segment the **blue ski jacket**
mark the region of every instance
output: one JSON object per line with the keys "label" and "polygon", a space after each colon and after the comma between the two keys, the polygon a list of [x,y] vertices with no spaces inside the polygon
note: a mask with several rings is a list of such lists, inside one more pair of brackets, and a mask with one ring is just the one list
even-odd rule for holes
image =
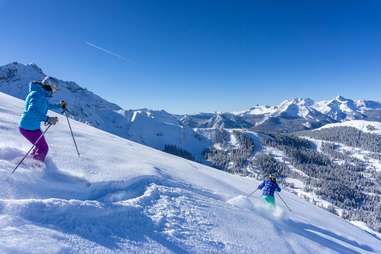
{"label": "blue ski jacket", "polygon": [[31,82],[29,85],[29,93],[25,100],[25,107],[19,123],[20,128],[33,131],[34,130],[40,129],[40,123],[46,121],[47,121],[47,113],[49,109],[59,109],[61,104],[51,104],[48,102],[48,98],[51,94],[43,88],[39,82]]}
{"label": "blue ski jacket", "polygon": [[269,179],[265,179],[257,188],[262,190],[262,195],[265,196],[274,196],[274,192],[276,191],[281,192],[281,189],[277,183]]}

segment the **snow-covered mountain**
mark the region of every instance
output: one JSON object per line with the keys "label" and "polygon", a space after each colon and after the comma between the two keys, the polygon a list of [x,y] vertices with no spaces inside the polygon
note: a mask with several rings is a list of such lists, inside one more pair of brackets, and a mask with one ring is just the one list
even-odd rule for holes
{"label": "snow-covered mountain", "polygon": [[203,161],[202,152],[210,146],[210,141],[204,137],[199,135],[191,127],[184,127],[180,124],[179,117],[168,113],[164,111],[156,111],[145,109],[141,110],[131,110],[123,111],[123,115],[125,119],[129,124],[127,135],[119,135],[125,137],[137,142],[162,150],[165,148],[165,145],[172,145],[190,152],[197,161]]}
{"label": "snow-covered mountain", "polygon": [[305,129],[312,129],[325,124],[329,123],[334,121],[330,117],[316,109],[313,99],[309,99],[295,98],[297,99],[287,100],[283,101],[279,106],[274,107],[273,111],[264,116],[264,120],[256,123],[255,130],[273,129],[281,131],[287,131],[287,132],[300,130]]}
{"label": "snow-covered mountain", "polygon": [[[256,194],[249,198],[244,196],[258,186],[258,182],[251,178],[236,176],[161,152],[91,127],[82,123],[73,121],[72,125],[81,151],[81,158],[77,158],[65,119],[59,115],[59,124],[51,128],[46,136],[51,148],[45,165],[27,159],[10,178],[9,172],[30,146],[17,130],[17,116],[23,111],[23,102],[10,96],[0,93],[0,191],[1,195],[0,204],[0,253],[7,253],[225,253],[276,253],[280,254],[381,253],[381,241],[378,235],[371,231],[367,232],[330,213],[311,204],[286,191],[282,191],[281,195],[293,211],[289,213],[278,199],[278,209],[270,212]],[[364,227],[360,222],[355,224]]]}
{"label": "snow-covered mountain", "polygon": [[181,117],[180,120],[181,125],[193,128],[226,128],[230,129],[235,128],[249,128],[253,125],[249,122],[247,122],[245,118],[232,113],[223,113],[217,112],[215,113],[202,113],[191,115],[186,114]]}
{"label": "snow-covered mountain", "polygon": [[341,96],[338,96],[332,100],[315,101],[309,98],[304,99],[302,98],[297,98],[283,101],[280,105],[274,106],[258,106],[246,111],[235,113],[242,116],[255,115],[263,115],[269,117],[274,117],[278,116],[290,118],[303,118],[307,120],[310,119],[317,121],[322,120],[341,121],[359,119],[366,119],[368,111],[381,110],[381,103],[376,101],[364,100],[359,100],[355,101],[350,99],[347,99]]}
{"label": "snow-covered mountain", "polygon": [[[203,113],[191,115],[174,115],[167,112],[144,109],[134,110],[126,110],[113,103],[107,101],[73,82],[60,81],[60,90],[53,100],[57,101],[61,98],[68,100],[74,119],[87,123],[93,126],[126,138],[160,149],[164,149],[165,145],[173,145],[191,152],[195,158],[202,161],[201,155],[204,150],[210,147],[212,141],[198,135],[193,128],[204,128],[251,129],[256,131],[277,132],[291,132],[318,128],[326,124],[354,119],[361,119],[381,121],[381,102],[363,100],[355,101],[339,96],[332,100],[315,102],[311,99],[296,98],[291,100],[287,100],[276,106],[262,106],[258,105],[246,111],[235,113]],[[26,96],[30,80],[39,80],[46,74],[35,64],[26,65],[18,63],[13,63],[0,67],[0,91],[22,99]]]}
{"label": "snow-covered mountain", "polygon": [[318,128],[326,124],[351,120],[356,119],[361,119],[377,121],[381,121],[381,103],[376,101],[364,100],[355,101],[338,96],[332,100],[315,101],[311,99],[296,98],[284,101],[278,105],[274,106],[268,106],[258,105],[247,110],[239,112],[225,113],[203,113],[192,115],[184,115],[180,122],[185,126],[196,128],[246,128],[258,131],[283,132],[291,132]]}
{"label": "snow-covered mountain", "polygon": [[[115,104],[109,102],[91,92],[81,87],[74,82],[60,80],[57,95],[52,98],[52,102],[58,102],[62,97],[70,104],[70,111],[75,119],[89,124],[109,132],[112,132],[121,135],[127,131],[128,127],[127,123],[122,124],[123,116],[123,110]],[[45,75],[43,71],[35,64],[24,65],[16,62],[0,67],[0,91],[21,99],[25,98],[28,92],[30,80],[41,80]]]}
{"label": "snow-covered mountain", "polygon": [[271,114],[273,116],[282,116],[288,118],[295,118],[299,117],[306,118],[310,118],[312,119],[316,118],[319,113],[312,107],[314,102],[310,99],[294,99],[292,100],[288,100],[284,101],[278,106],[276,111]]}
{"label": "snow-covered mountain", "polygon": [[347,99],[341,96],[337,96],[335,99],[327,101],[321,101],[316,103],[315,107],[321,112],[329,116],[333,119],[337,121],[349,120],[358,119],[362,119],[366,118],[365,109],[360,103],[361,102],[356,102],[350,99]]}

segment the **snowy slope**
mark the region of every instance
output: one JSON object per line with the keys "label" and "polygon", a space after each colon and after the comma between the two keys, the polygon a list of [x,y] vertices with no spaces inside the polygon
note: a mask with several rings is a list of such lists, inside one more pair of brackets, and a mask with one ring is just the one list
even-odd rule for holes
{"label": "snowy slope", "polygon": [[83,157],[77,159],[64,119],[60,116],[60,123],[47,133],[50,151],[46,165],[41,165],[29,159],[20,167],[12,177],[7,178],[9,172],[30,145],[17,132],[18,115],[22,112],[22,102],[8,95],[0,94],[0,134],[2,138],[0,144],[0,210],[0,253],[7,253],[290,253],[381,253],[381,240],[351,224],[288,193],[281,194],[292,209],[292,214],[279,207],[274,213],[267,210],[257,196],[248,199],[242,196],[251,191],[258,184],[255,180],[232,175],[155,150],[74,121],[72,125]]}
{"label": "snowy slope", "polygon": [[123,137],[127,137],[133,141],[153,147],[157,149],[163,150],[166,145],[174,145],[192,153],[197,161],[203,161],[202,154],[203,151],[210,146],[210,141],[204,137],[197,135],[195,131],[191,128],[181,126],[178,118],[174,115],[170,114],[165,111],[157,111],[145,109],[140,110],[128,110],[123,113],[125,118],[129,123],[128,135],[120,135]]}
{"label": "snowy slope", "polygon": [[360,120],[350,120],[352,121],[347,121],[339,123],[328,124],[320,128],[320,129],[338,127],[352,127],[364,132],[381,135],[381,123],[379,122],[370,121]]}

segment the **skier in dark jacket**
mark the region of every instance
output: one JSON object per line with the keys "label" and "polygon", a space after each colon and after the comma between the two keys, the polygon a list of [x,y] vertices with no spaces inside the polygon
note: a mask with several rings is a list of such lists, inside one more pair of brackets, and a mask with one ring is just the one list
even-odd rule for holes
{"label": "skier in dark jacket", "polygon": [[37,160],[44,161],[48,151],[48,145],[44,137],[38,139],[42,134],[40,127],[41,122],[54,125],[58,122],[58,117],[51,117],[47,116],[48,109],[57,109],[61,108],[66,109],[66,102],[62,100],[60,104],[50,104],[48,101],[48,97],[52,97],[53,93],[58,89],[58,81],[51,77],[46,77],[41,81],[32,81],[29,86],[29,93],[25,100],[25,108],[19,123],[19,130],[21,134],[33,144],[35,145],[35,148],[32,152],[32,157]]}
{"label": "skier in dark jacket", "polygon": [[277,184],[275,176],[270,175],[270,176],[261,183],[257,188],[262,190],[262,197],[267,204],[271,207],[275,207],[275,199],[274,195],[275,191],[280,192],[281,190],[278,184]]}

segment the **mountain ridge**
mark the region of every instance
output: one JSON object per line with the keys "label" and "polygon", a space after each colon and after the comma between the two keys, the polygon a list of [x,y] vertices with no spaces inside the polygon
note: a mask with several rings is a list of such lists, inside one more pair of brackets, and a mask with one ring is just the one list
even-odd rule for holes
{"label": "mountain ridge", "polygon": [[[227,114],[240,116],[249,115],[260,115],[275,116],[284,114],[291,117],[299,116],[304,118],[311,117],[305,112],[295,112],[295,110],[304,111],[315,110],[323,114],[329,114],[336,117],[332,117],[335,121],[350,120],[354,120],[358,117],[364,117],[360,114],[370,110],[381,110],[381,101],[367,100],[363,99],[359,100],[354,100],[338,95],[333,99],[316,101],[310,98],[297,98],[287,99],[281,102],[280,104],[271,106],[265,105],[257,105],[247,110],[239,112],[202,112],[194,114],[171,114],[164,110],[154,110],[145,108],[139,109],[130,109],[128,110],[151,111],[158,111],[165,112],[174,116],[184,117],[189,116],[212,117]],[[26,90],[21,88],[21,82],[35,80],[41,79],[45,74],[42,69],[35,64],[34,63],[25,65],[14,61],[13,63],[1,66],[0,67],[0,83],[3,83],[2,91],[13,95],[17,97],[21,97],[26,95]],[[16,88],[14,91],[10,90],[4,90],[4,82],[14,81],[18,89],[23,89],[22,94],[17,93]],[[81,87],[73,81],[61,81],[61,82],[73,84],[72,89],[82,89],[89,91]],[[114,103],[110,103],[121,109],[123,109]],[[347,113],[345,117],[340,117],[343,113]],[[293,106],[297,106],[297,108],[292,108]],[[19,77],[23,77],[23,79],[19,79]],[[300,113],[299,115],[295,113]]]}

